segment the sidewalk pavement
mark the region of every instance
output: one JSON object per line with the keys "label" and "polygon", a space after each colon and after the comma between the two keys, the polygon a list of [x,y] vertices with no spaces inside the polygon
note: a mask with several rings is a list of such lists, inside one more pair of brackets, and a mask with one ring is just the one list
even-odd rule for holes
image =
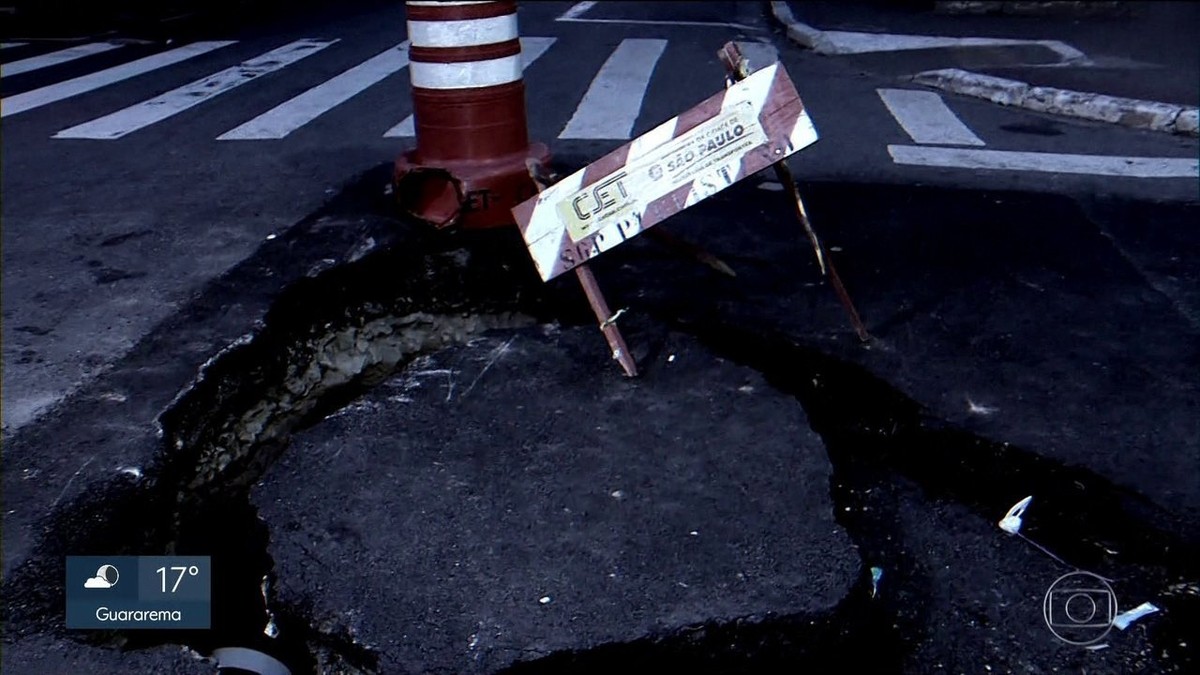
{"label": "sidewalk pavement", "polygon": [[[1088,12],[1080,16],[1033,16],[944,14],[931,9],[864,3],[792,2],[771,2],[771,10],[794,42],[823,54],[846,53],[843,44],[851,39],[842,32],[865,33],[852,39],[857,43],[882,40],[878,34],[889,34],[1032,41],[1027,46],[987,44],[947,46],[941,65],[929,68],[938,59],[919,49],[844,56],[870,67],[883,64],[887,72],[918,76],[917,82],[961,94],[1044,112],[1196,136],[1196,111],[1200,98],[1200,55],[1194,46],[1200,38],[1200,2],[1130,2],[1122,16]],[[1060,53],[1042,55],[1029,51],[1038,41]]]}

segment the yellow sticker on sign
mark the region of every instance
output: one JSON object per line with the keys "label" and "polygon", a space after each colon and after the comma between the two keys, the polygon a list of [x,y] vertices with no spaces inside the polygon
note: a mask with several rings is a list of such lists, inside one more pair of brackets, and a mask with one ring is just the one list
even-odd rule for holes
{"label": "yellow sticker on sign", "polygon": [[663,194],[685,184],[700,175],[726,164],[734,157],[738,159],[752,149],[768,141],[750,102],[742,101],[712,119],[700,125],[654,152],[640,163],[646,167],[648,176],[652,180],[657,180],[656,176],[666,176],[670,186]]}
{"label": "yellow sticker on sign", "polygon": [[626,183],[628,176],[627,172],[623,170],[605,177],[592,186],[578,192],[558,204],[560,216],[572,241],[577,242],[597,231],[610,221],[623,219],[632,214],[637,204],[637,200],[630,192]]}
{"label": "yellow sticker on sign", "polygon": [[615,223],[639,218],[646,205],[699,178],[714,174],[720,175],[728,185],[736,180],[741,157],[753,149],[768,142],[768,138],[757,117],[751,103],[743,101],[729,107],[713,118],[650,151],[640,158],[559,202],[557,210],[572,242],[577,242]]}

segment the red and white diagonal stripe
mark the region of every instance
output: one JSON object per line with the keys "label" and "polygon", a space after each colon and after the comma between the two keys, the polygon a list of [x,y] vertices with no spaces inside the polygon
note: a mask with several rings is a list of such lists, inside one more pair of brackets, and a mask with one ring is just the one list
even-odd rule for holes
{"label": "red and white diagonal stripe", "polygon": [[512,209],[541,278],[548,281],[701,200],[817,141],[817,133],[783,65],[775,62],[619,148]]}

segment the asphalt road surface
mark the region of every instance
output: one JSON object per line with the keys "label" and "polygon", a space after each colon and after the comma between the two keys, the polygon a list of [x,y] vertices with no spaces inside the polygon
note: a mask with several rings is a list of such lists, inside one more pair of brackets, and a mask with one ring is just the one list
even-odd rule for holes
{"label": "asphalt road surface", "polygon": [[[282,230],[322,203],[347,177],[373,162],[397,153],[410,111],[401,6],[279,21],[248,33],[233,26],[190,31],[186,40],[150,43],[82,42],[68,60],[60,43],[33,42],[4,49],[6,68],[3,85],[5,138],[5,278],[5,430],[18,429],[102,370],[212,277],[244,258],[268,234]],[[714,48],[731,39],[769,44],[778,37],[760,7],[752,3],[592,7],[570,21],[560,20],[571,6],[540,2],[523,10],[531,136],[553,142],[557,156],[576,163],[594,157],[713,93],[722,83]],[[942,148],[917,148],[886,104],[903,85],[836,61],[807,58],[801,51],[785,47],[782,55],[825,140],[795,161],[801,175],[814,180],[830,178],[1112,192],[1174,197],[1194,195],[1192,181],[986,170],[896,164],[887,149],[899,145],[905,161],[919,163]],[[1064,125],[974,101],[953,101],[945,114],[961,119],[972,147],[1016,151],[1194,159],[1195,142],[1087,125]],[[273,63],[248,79],[235,69],[258,59]]]}
{"label": "asphalt road surface", "polygon": [[[297,580],[273,598],[286,646],[262,639],[254,604],[225,604],[226,625],[209,634],[85,635],[63,631],[58,584],[65,555],[211,550],[237,568],[220,579],[232,596],[263,600],[262,576],[296,568],[301,533],[344,562],[365,554],[353,543],[388,529],[392,491],[372,489],[357,522],[329,524],[295,510],[331,508],[313,495],[309,458],[407,424],[402,383],[416,371],[446,371],[497,405],[446,410],[473,417],[443,449],[466,467],[486,428],[522,428],[505,402],[521,394],[560,407],[609,365],[600,357],[571,368],[587,340],[544,327],[587,325],[586,305],[564,279],[544,287],[516,273],[524,253],[505,242],[428,238],[386,211],[386,163],[413,140],[402,4],[363,2],[265,15],[184,21],[63,41],[14,34],[3,37],[3,339],[5,666],[6,672],[211,671],[178,645],[202,655],[234,643],[268,651],[295,668],[380,670],[611,669],[642,660],[732,671],[847,662],[887,672],[1191,669],[1197,646],[1183,628],[1197,616],[1200,402],[1196,379],[1200,325],[1197,139],[1020,111],[917,87],[905,75],[943,66],[1021,73],[1056,67],[1054,50],[1020,47],[878,51],[842,57],[817,56],[788,41],[763,3],[527,3],[519,10],[531,137],[549,144],[561,168],[579,168],[724,87],[717,48],[735,39],[756,67],[779,58],[790,73],[822,138],[789,161],[875,340],[860,346],[795,229],[780,185],[764,173],[673,219],[677,233],[709,248],[738,271],[737,283],[641,240],[595,264],[607,291],[630,312],[630,339],[665,403],[718,418],[729,411],[702,407],[665,371],[679,354],[697,354],[695,395],[709,407],[769,387],[756,415],[800,415],[780,427],[820,495],[796,507],[831,531],[769,527],[743,563],[787,575],[785,539],[803,540],[830,565],[819,604],[785,598],[768,570],[754,603],[715,594],[710,612],[693,596],[678,614],[626,614],[629,625],[520,622],[514,644],[481,631],[529,609],[507,595],[471,631],[439,622],[435,644],[385,648],[396,625],[352,607],[382,596],[369,584],[349,592]],[[511,392],[486,384],[493,354],[447,351],[476,348],[474,328],[420,319],[415,342],[365,350],[379,372],[351,375],[352,390],[291,395],[287,379],[323,333],[352,321],[414,315],[519,314],[544,328],[492,325],[545,361],[551,383]],[[1122,612],[1146,600],[1161,609],[1087,649],[1057,641],[1041,622],[1044,587],[1077,565],[1112,579]],[[224,481],[220,453],[235,447],[270,458],[238,479],[226,511],[207,504],[169,524],[179,467],[193,461]],[[638,450],[636,438],[676,438],[724,476],[717,443],[688,445],[683,415],[661,428],[634,416],[619,451]],[[925,15],[914,9],[896,26],[854,5],[819,12],[828,29],[917,32]],[[1007,508],[1033,491],[1029,532],[1068,564],[995,527]],[[415,471],[430,496],[443,475],[392,456],[361,460],[380,476]],[[1103,59],[1105,46],[1064,29],[1051,37],[1101,60],[1113,77],[1152,72]],[[398,533],[376,541],[377,565],[418,565]],[[513,453],[565,443],[554,425],[525,430]],[[487,494],[486,472],[463,469],[449,484]],[[763,479],[774,497],[738,505],[729,521],[748,518],[787,489]],[[514,536],[498,548],[536,559],[540,539]],[[262,413],[272,420],[241,441],[258,401],[289,401]],[[537,496],[544,487],[518,466],[505,479]],[[495,515],[513,529],[546,525],[537,505],[527,521]],[[970,26],[1013,38],[1012,17]],[[342,466],[325,487],[373,480]],[[268,471],[295,431],[300,452]],[[605,372],[601,390],[622,401],[621,380]],[[429,269],[430,286],[407,287],[410,269]],[[413,573],[424,584],[451,583],[426,568]],[[612,600],[597,586],[588,616]],[[380,607],[412,606],[414,599],[390,596]],[[656,529],[629,520],[633,540]],[[462,271],[496,255],[486,274]],[[574,637],[539,637],[548,624]],[[588,492],[581,468],[571,494]],[[245,351],[222,350],[246,333]],[[565,563],[559,580],[584,572]],[[208,379],[188,388],[205,362]]]}

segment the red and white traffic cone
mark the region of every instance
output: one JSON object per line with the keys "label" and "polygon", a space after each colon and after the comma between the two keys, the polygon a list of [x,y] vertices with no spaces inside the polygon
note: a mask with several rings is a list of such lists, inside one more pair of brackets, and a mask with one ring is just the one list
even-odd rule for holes
{"label": "red and white traffic cone", "polygon": [[456,224],[470,228],[496,227],[515,223],[510,209],[537,192],[526,166],[527,157],[544,164],[550,156],[545,144],[529,143],[515,0],[474,2],[450,1],[445,2],[415,1],[406,2],[416,146],[395,161],[394,185],[400,206],[416,217],[440,227]]}

